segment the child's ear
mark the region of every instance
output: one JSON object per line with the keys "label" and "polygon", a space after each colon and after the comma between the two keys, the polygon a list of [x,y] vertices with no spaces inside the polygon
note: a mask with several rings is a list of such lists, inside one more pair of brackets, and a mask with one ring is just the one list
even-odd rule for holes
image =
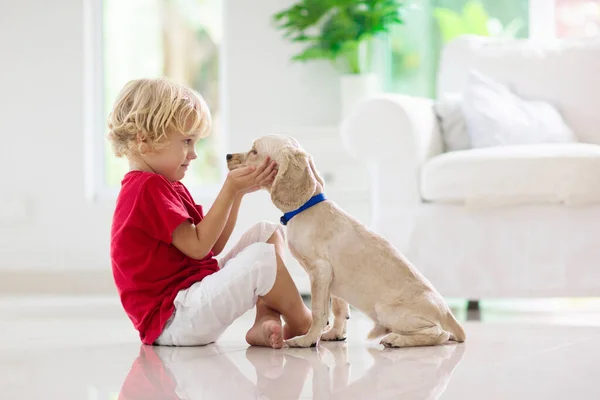
{"label": "child's ear", "polygon": [[149,151],[149,147],[147,143],[147,136],[141,133],[138,133],[136,137],[136,141],[138,146],[138,150],[141,154],[145,154]]}

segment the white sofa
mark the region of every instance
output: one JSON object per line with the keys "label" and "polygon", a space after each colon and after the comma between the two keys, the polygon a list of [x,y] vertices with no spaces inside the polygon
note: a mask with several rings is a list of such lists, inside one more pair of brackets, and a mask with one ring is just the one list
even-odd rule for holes
{"label": "white sofa", "polygon": [[354,156],[368,165],[372,184],[372,211],[370,228],[387,238],[421,270],[444,296],[471,299],[518,297],[574,297],[600,296],[600,41],[591,40],[543,44],[520,40],[505,40],[464,36],[447,45],[442,54],[438,78],[438,93],[462,91],[468,70],[472,67],[501,83],[506,84],[523,97],[545,100],[555,105],[576,135],[579,143],[529,145],[475,149],[444,153],[438,122],[432,108],[432,100],[391,94],[377,96],[360,103],[342,123],[341,132],[345,148]]}

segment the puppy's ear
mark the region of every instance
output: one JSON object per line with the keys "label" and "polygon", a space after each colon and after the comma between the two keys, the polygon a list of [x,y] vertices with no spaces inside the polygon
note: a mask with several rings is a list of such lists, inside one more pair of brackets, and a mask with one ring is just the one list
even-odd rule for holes
{"label": "puppy's ear", "polygon": [[[309,155],[308,156],[309,164],[312,172],[315,178],[319,184],[323,187],[324,187],[324,182],[322,178],[319,174],[315,167],[313,158]],[[289,138],[297,149],[303,151],[302,148],[299,143],[294,137],[290,136],[289,137]]]}
{"label": "puppy's ear", "polygon": [[309,164],[312,172],[315,178],[319,184],[323,187],[324,187],[324,182],[322,178],[319,174],[315,167],[313,159],[311,156],[308,156],[309,160]]}
{"label": "puppy's ear", "polygon": [[281,149],[281,157],[278,163],[278,172],[271,187],[271,198],[274,205],[281,210],[285,212],[293,210],[304,204],[314,194],[316,187],[316,180],[311,168],[307,154],[290,146],[286,146]]}

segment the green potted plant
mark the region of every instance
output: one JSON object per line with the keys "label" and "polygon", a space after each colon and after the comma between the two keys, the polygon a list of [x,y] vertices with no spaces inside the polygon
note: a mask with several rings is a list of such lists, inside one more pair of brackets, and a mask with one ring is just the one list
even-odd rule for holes
{"label": "green potted plant", "polygon": [[369,41],[378,35],[387,34],[393,25],[402,23],[399,12],[403,6],[403,1],[399,0],[300,0],[290,7],[279,12],[273,16],[277,29],[283,31],[284,37],[295,43],[303,44],[304,48],[291,59],[295,61],[329,60],[341,73],[342,111],[345,115],[357,102],[379,90],[379,83],[376,75],[369,72],[368,47]]}

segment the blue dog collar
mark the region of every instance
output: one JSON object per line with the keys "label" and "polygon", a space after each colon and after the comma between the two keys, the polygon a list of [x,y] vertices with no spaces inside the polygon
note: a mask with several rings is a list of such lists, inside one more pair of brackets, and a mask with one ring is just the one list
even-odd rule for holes
{"label": "blue dog collar", "polygon": [[296,210],[285,213],[280,219],[281,225],[286,225],[294,216],[307,209],[325,200],[326,200],[325,194],[321,193],[314,196],[309,199],[306,203]]}

